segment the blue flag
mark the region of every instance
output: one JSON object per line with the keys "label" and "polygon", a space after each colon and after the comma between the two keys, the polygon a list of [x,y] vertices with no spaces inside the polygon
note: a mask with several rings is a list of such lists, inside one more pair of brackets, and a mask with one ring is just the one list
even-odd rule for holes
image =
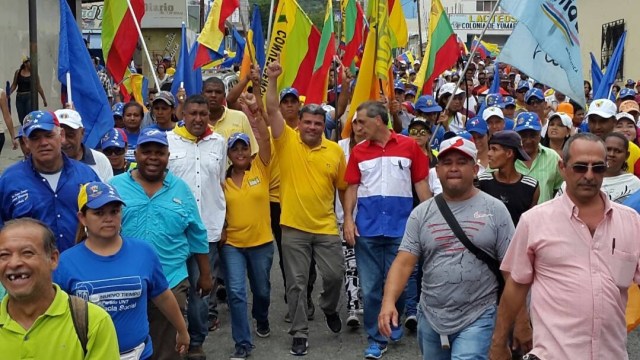
{"label": "blue flag", "polygon": [[261,69],[265,69],[264,68],[266,62],[265,43],[265,38],[263,33],[261,16],[259,6],[254,3],[253,8],[251,23],[250,27],[253,33],[253,37],[252,42],[255,50],[255,54],[256,60]]}
{"label": "blue flag", "polygon": [[70,72],[72,98],[75,109],[81,116],[85,132],[83,142],[87,147],[96,148],[104,134],[114,126],[114,122],[111,109],[104,89],[98,77],[82,36],[66,0],[60,0],[60,22],[58,64],[58,80],[67,87],[66,74]]}
{"label": "blue flag", "polygon": [[597,88],[594,85],[593,99],[601,99],[610,97],[612,85],[615,83],[616,77],[622,57],[627,31],[624,31],[620,38],[610,59],[605,72]]}
{"label": "blue flag", "polygon": [[561,2],[549,0],[503,0],[500,6],[518,19],[518,23],[498,57],[499,61],[511,64],[526,73],[533,78],[565,94],[584,107],[585,101],[583,86],[582,62],[580,51],[580,42],[578,30],[578,12],[576,2]]}
{"label": "blue flag", "polygon": [[592,90],[594,90],[598,88],[603,76],[602,70],[601,69],[593,53],[590,53],[591,61],[592,86]]}
{"label": "blue flag", "polygon": [[200,68],[194,69],[194,63],[198,45],[197,40],[192,46],[189,52],[185,23],[182,23],[182,32],[180,53],[171,89],[171,93],[176,96],[182,82],[187,96],[189,96],[201,93],[202,87],[202,73]]}
{"label": "blue flag", "polygon": [[[500,90],[500,75],[499,64],[497,61],[494,65],[494,74],[490,89],[488,90],[487,95],[492,94],[499,94]],[[486,100],[481,102],[479,107],[478,109],[477,116],[483,117],[482,116],[484,111],[487,107],[486,102]]]}
{"label": "blue flag", "polygon": [[236,48],[237,50],[234,57],[226,59],[221,65],[223,67],[230,67],[236,64],[240,64],[242,61],[246,44],[246,41],[234,26],[232,29],[232,35],[236,44]]}

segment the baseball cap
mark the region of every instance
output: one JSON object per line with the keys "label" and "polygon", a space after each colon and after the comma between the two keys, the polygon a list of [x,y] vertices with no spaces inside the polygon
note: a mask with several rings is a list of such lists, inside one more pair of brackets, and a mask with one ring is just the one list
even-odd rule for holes
{"label": "baseball cap", "polygon": [[250,139],[248,135],[244,133],[238,132],[236,132],[229,137],[228,142],[228,149],[232,148],[235,144],[236,142],[241,141],[250,146]]}
{"label": "baseball cap", "polygon": [[535,88],[531,88],[526,92],[525,97],[525,102],[528,103],[532,98],[536,98],[544,101],[545,99],[543,92],[539,89]]}
{"label": "baseball cap", "polygon": [[568,114],[563,112],[556,112],[549,116],[549,121],[556,117],[559,117],[563,126],[564,126],[571,130],[573,127],[572,117]]}
{"label": "baseball cap", "polygon": [[402,82],[398,81],[396,81],[394,85],[394,90],[400,90],[404,92],[406,91],[405,86]]}
{"label": "baseball cap", "polygon": [[123,102],[119,102],[115,104],[114,104],[112,108],[113,116],[116,116],[123,117],[124,104]]}
{"label": "baseball cap", "polygon": [[621,112],[616,115],[616,121],[624,120],[628,120],[635,124],[636,122],[635,118],[630,114],[626,112]]}
{"label": "baseball cap", "polygon": [[614,102],[608,99],[597,99],[593,100],[589,107],[586,116],[587,120],[590,115],[597,115],[603,118],[611,118],[616,116],[617,110],[616,106]]}
{"label": "baseball cap", "polygon": [[416,94],[416,92],[412,89],[410,89],[406,91],[405,95],[411,95],[415,96]]}
{"label": "baseball cap", "polygon": [[503,98],[501,94],[495,93],[491,93],[493,94],[488,94],[485,99],[486,106],[489,107],[495,107],[493,106],[501,107],[503,102]]}
{"label": "baseball cap", "polygon": [[472,141],[466,139],[460,136],[454,136],[454,137],[444,140],[441,143],[438,158],[440,158],[446,154],[452,151],[458,151],[471,158],[475,163],[477,160],[477,149],[475,145]]}
{"label": "baseball cap", "polygon": [[636,95],[637,95],[636,91],[634,89],[624,88],[623,88],[618,95],[618,99],[625,100],[634,100]]}
{"label": "baseball cap", "polygon": [[127,141],[127,137],[123,130],[119,128],[112,128],[105,134],[101,140],[101,149],[105,149],[109,147],[125,148]]}
{"label": "baseball cap", "polygon": [[507,96],[503,98],[502,108],[506,108],[508,106],[516,106],[516,102],[514,98],[511,96]]}
{"label": "baseball cap", "polygon": [[488,132],[488,127],[486,122],[483,118],[479,117],[475,117],[471,119],[469,119],[466,123],[466,131],[470,132],[475,132],[483,136],[487,134]]}
{"label": "baseball cap", "polygon": [[574,109],[573,105],[570,104],[572,103],[559,103],[557,107],[557,112],[563,112],[571,116],[575,115],[574,114]]}
{"label": "baseball cap", "polygon": [[152,142],[160,144],[168,147],[168,142],[167,137],[165,132],[157,129],[148,127],[141,131],[138,139],[137,146],[138,147],[143,144]]}
{"label": "baseball cap", "polygon": [[288,95],[294,95],[297,100],[301,100],[300,99],[299,93],[297,89],[290,87],[288,87],[281,90],[280,95],[280,102]]}
{"label": "baseball cap", "polygon": [[80,115],[77,111],[70,109],[61,109],[54,112],[59,121],[60,124],[68,126],[73,129],[83,128],[82,120]]}
{"label": "baseball cap", "polygon": [[416,71],[414,69],[410,69],[409,72],[410,76],[412,74],[416,74]]}
{"label": "baseball cap", "polygon": [[33,131],[38,130],[52,131],[55,128],[60,126],[59,121],[54,112],[46,111],[33,111],[26,115],[23,121],[23,126],[24,134],[29,138]]}
{"label": "baseball cap", "polygon": [[625,100],[620,104],[619,109],[620,112],[625,112],[630,113],[635,111],[636,112],[640,113],[640,107],[638,103],[634,100]]}
{"label": "baseball cap", "polygon": [[435,100],[431,95],[423,95],[418,98],[414,106],[416,110],[425,113],[441,112],[442,108]]}
{"label": "baseball cap", "polygon": [[539,118],[537,114],[532,112],[521,112],[516,118],[516,124],[514,130],[517,132],[528,130],[541,131],[542,127]]}
{"label": "baseball cap", "polygon": [[[445,95],[450,94],[448,95],[454,94],[454,96],[457,95],[464,93],[464,90],[460,89],[459,86],[456,90],[456,84],[451,82],[449,83],[445,83],[440,89],[439,95],[438,96],[439,98]],[[454,92],[454,88],[455,90],[455,95]]]}
{"label": "baseball cap", "polygon": [[167,91],[161,91],[156,94],[156,95],[153,101],[152,100],[152,104],[158,101],[162,101],[166,103],[168,105],[172,107],[175,107],[175,100],[174,95]]}
{"label": "baseball cap", "polygon": [[531,88],[529,82],[526,80],[520,80],[517,85],[516,90],[518,92],[523,90],[527,90],[527,91]]}
{"label": "baseball cap", "polygon": [[630,86],[635,85],[635,81],[633,79],[629,79],[626,81],[626,85]]}
{"label": "baseball cap", "polygon": [[510,130],[503,130],[494,133],[489,140],[489,144],[496,144],[507,147],[512,148],[515,150],[516,159],[519,159],[523,161],[527,161],[531,159],[530,158],[523,148],[522,140],[520,136],[516,131]]}
{"label": "baseball cap", "polygon": [[480,65],[485,66],[485,65],[484,61],[480,61],[479,63],[478,61],[478,65]]}
{"label": "baseball cap", "polygon": [[410,122],[408,127],[410,128],[414,125],[419,124],[425,126],[431,133],[432,131],[431,124],[425,119],[421,117],[414,117]]}
{"label": "baseball cap", "polygon": [[78,201],[78,209],[82,210],[85,206],[91,209],[98,209],[109,203],[118,202],[123,205],[126,205],[117,192],[115,188],[108,184],[100,182],[90,182],[81,186],[77,201]]}
{"label": "baseball cap", "polygon": [[494,106],[486,108],[483,112],[482,115],[483,120],[486,121],[490,118],[494,116],[496,116],[504,120],[504,115],[502,111],[499,107]]}
{"label": "baseball cap", "polygon": [[442,140],[445,140],[450,139],[457,136],[461,137],[472,142],[474,142],[473,137],[469,132],[465,130],[463,130],[456,132],[452,131],[448,131],[443,134],[442,136]]}
{"label": "baseball cap", "polygon": [[413,63],[414,65],[417,64],[421,64],[420,60],[416,59],[416,61],[415,59]]}

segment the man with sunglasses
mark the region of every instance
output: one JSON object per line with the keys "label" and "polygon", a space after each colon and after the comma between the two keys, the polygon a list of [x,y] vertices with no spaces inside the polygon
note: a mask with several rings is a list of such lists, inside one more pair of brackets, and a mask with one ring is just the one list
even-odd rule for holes
{"label": "man with sunglasses", "polygon": [[542,126],[546,125],[547,119],[547,103],[544,94],[541,89],[533,88],[526,92],[525,96],[526,108],[528,112],[536,113]]}
{"label": "man with sunglasses", "polygon": [[540,144],[542,127],[537,113],[525,112],[518,115],[516,119],[515,131],[519,134],[522,139],[523,147],[530,159],[526,161],[520,160],[516,160],[516,170],[522,174],[532,177],[538,181],[540,193],[538,203],[540,204],[551,199],[560,188],[562,184],[563,180],[558,168],[559,156],[555,151]]}
{"label": "man with sunglasses", "polygon": [[636,241],[640,228],[640,217],[633,209],[611,202],[600,190],[606,168],[606,152],[603,140],[591,133],[580,133],[570,138],[564,148],[560,169],[567,185],[566,192],[561,196],[523,214],[502,263],[501,270],[509,275],[500,305],[491,350],[491,360],[511,359],[507,338],[516,315],[526,301],[529,290],[532,326],[534,330],[533,349],[526,359],[628,359],[626,347],[627,338],[625,314],[629,284],[640,282],[640,242]]}
{"label": "man with sunglasses", "polygon": [[118,175],[127,171],[131,164],[127,161],[125,157],[127,146],[127,138],[124,130],[118,128],[110,129],[101,140],[101,145],[102,153],[106,156],[110,163],[114,175]]}
{"label": "man with sunglasses", "polygon": [[517,85],[515,94],[516,104],[516,113],[525,112],[527,111],[527,105],[525,99],[525,94],[529,91],[531,87],[529,81],[525,80],[520,80]]}

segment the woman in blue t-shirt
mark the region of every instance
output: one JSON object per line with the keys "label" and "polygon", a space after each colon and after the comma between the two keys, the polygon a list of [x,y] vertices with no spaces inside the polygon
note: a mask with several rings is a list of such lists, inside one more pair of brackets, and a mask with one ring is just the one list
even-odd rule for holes
{"label": "woman in blue t-shirt", "polygon": [[159,259],[152,246],[142,240],[120,237],[121,221],[121,208],[124,203],[112,186],[99,182],[92,182],[81,187],[78,197],[78,211],[79,226],[76,238],[77,245],[61,254],[59,265],[54,274],[54,281],[66,292],[101,306],[111,315],[116,329],[122,359],[147,359],[151,357],[153,350],[149,333],[149,324],[147,316],[148,299],[158,307],[177,330],[176,343],[176,351],[183,353],[188,349],[189,337],[186,325],[177,302],[163,274]]}

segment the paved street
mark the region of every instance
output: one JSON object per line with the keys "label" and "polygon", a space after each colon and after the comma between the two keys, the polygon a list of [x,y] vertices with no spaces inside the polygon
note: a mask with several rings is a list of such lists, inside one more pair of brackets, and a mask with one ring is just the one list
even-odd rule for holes
{"label": "paved street", "polygon": [[[314,297],[316,305],[316,319],[310,322],[309,354],[304,358],[309,360],[332,359],[348,360],[355,359],[362,359],[362,352],[366,345],[366,337],[362,329],[355,331],[344,328],[342,333],[336,335],[330,332],[326,326],[323,315],[317,304],[317,297],[321,288],[320,276],[314,292]],[[289,352],[291,339],[287,332],[289,324],[284,322],[286,307],[283,300],[283,288],[281,275],[278,267],[276,254],[272,271],[272,301],[270,318],[272,331],[270,338],[264,339],[253,336],[256,347],[250,359],[259,360],[268,360],[291,359]],[[220,318],[222,325],[220,329],[210,334],[205,344],[205,349],[208,355],[208,359],[227,359],[233,348],[228,310],[225,304],[220,306]],[[420,355],[414,334],[407,334],[399,343],[390,345],[389,350],[385,355],[384,359],[392,360],[419,359]],[[0,158],[0,171],[21,158],[19,150],[13,152],[6,143]],[[640,359],[640,333],[636,330],[629,338],[629,349],[630,359]],[[346,321],[346,311],[343,306],[341,317]]]}

